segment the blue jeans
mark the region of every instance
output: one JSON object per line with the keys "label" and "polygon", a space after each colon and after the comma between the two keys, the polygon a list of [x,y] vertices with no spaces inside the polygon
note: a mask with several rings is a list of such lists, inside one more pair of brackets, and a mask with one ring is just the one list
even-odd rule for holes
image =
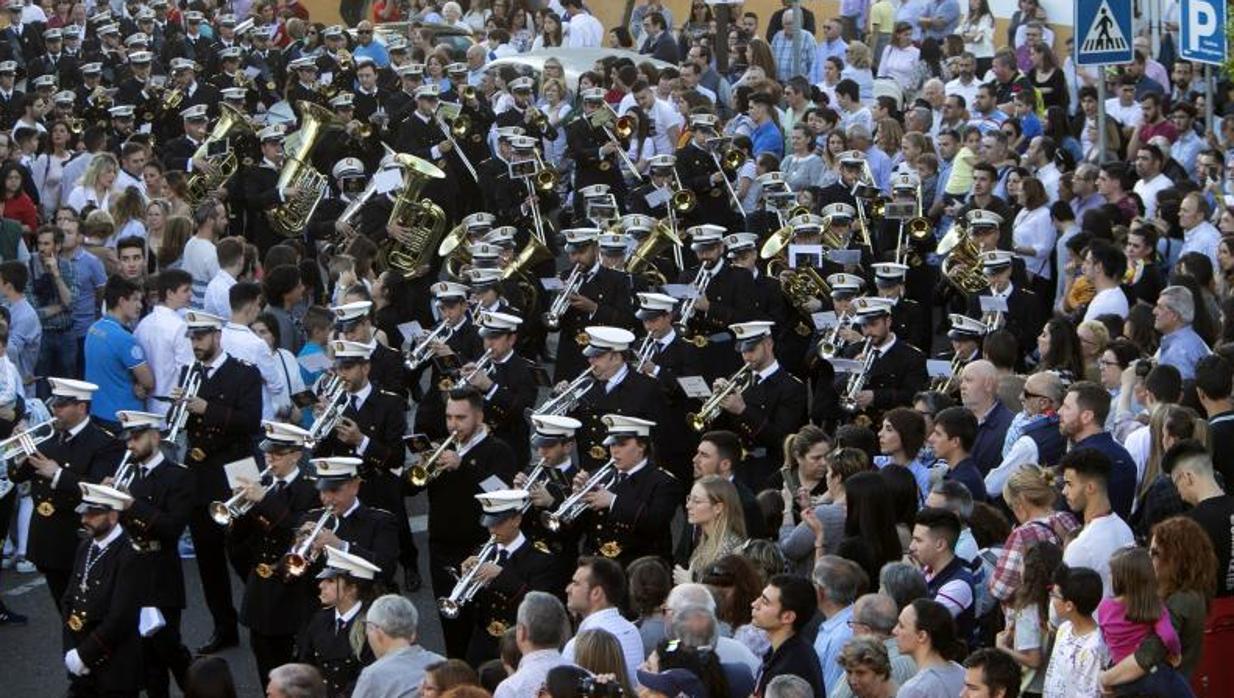
{"label": "blue jeans", "polygon": [[71,328],[60,331],[44,329],[40,345],[40,349],[35,371],[39,378],[36,390],[39,398],[44,399],[51,393],[46,378],[50,377],[79,378],[78,365],[79,346],[77,338]]}

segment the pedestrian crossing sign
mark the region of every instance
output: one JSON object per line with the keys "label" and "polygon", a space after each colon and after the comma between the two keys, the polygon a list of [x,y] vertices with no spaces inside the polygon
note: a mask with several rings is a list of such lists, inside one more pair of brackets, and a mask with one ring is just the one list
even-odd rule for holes
{"label": "pedestrian crossing sign", "polygon": [[1092,66],[1129,63],[1134,56],[1131,42],[1132,0],[1077,0],[1074,25],[1077,38],[1075,48],[1077,65]]}

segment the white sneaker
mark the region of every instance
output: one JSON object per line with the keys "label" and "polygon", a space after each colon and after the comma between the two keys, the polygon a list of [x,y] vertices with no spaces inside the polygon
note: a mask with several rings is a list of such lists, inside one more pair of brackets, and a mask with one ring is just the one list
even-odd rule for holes
{"label": "white sneaker", "polygon": [[21,574],[30,574],[36,572],[36,566],[32,563],[24,559],[19,559],[15,565],[15,570]]}

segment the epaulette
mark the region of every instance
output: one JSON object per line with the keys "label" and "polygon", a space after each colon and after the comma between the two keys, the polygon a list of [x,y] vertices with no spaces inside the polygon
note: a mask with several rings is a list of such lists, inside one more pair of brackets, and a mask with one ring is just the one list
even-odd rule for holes
{"label": "epaulette", "polygon": [[378,392],[384,395],[400,399],[404,399],[406,397],[395,392],[383,389],[379,389]]}
{"label": "epaulette", "polygon": [[243,365],[248,366],[255,366],[255,364],[244,359],[238,357],[234,357],[232,358],[236,358],[237,361]]}
{"label": "epaulette", "polygon": [[370,505],[365,505],[368,509],[386,514],[394,517],[394,514],[388,510],[383,508]]}

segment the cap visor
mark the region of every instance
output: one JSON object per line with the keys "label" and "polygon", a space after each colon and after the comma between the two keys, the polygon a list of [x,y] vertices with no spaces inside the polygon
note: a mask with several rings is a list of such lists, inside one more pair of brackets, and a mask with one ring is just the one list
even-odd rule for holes
{"label": "cap visor", "polygon": [[263,439],[259,444],[259,449],[264,452],[294,451],[301,450],[303,447],[293,443],[282,441],[267,439]]}
{"label": "cap visor", "polygon": [[330,477],[326,478],[318,477],[316,481],[316,488],[320,491],[331,491],[350,481],[351,478],[338,478]]}
{"label": "cap visor", "polygon": [[546,435],[537,433],[533,433],[530,438],[530,444],[534,447],[546,447],[556,445],[569,439],[566,436]]}
{"label": "cap visor", "polygon": [[322,580],[323,579],[331,579],[346,575],[345,571],[329,567],[325,567],[316,575],[316,579]]}
{"label": "cap visor", "polygon": [[72,404],[82,401],[77,398],[69,396],[57,395],[52,395],[48,400],[48,406],[54,406]]}
{"label": "cap visor", "polygon": [[481,337],[496,337],[513,333],[511,331],[502,329],[483,327],[478,330],[478,332]]}
{"label": "cap visor", "polygon": [[955,329],[950,329],[947,334],[947,337],[952,340],[965,341],[980,341],[980,336],[968,332]]}
{"label": "cap visor", "polygon": [[610,349],[592,345],[588,345],[581,350],[583,355],[588,358],[600,356],[611,351]]}
{"label": "cap visor", "polygon": [[736,347],[739,352],[747,352],[752,350],[768,335],[761,335],[761,336],[736,342]]}
{"label": "cap visor", "polygon": [[637,318],[641,320],[647,320],[657,318],[665,314],[668,311],[653,309],[640,308],[635,313]]}
{"label": "cap visor", "polygon": [[516,509],[497,513],[484,513],[481,518],[481,525],[486,528],[494,526],[506,520],[519,513]]}

